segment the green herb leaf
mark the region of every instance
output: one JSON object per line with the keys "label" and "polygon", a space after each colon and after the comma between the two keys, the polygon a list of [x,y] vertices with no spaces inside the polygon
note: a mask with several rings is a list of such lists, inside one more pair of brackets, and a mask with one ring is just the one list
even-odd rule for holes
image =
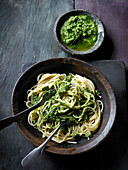
{"label": "green herb leaf", "polygon": [[74,131],[72,135],[74,137],[76,137],[78,134]]}

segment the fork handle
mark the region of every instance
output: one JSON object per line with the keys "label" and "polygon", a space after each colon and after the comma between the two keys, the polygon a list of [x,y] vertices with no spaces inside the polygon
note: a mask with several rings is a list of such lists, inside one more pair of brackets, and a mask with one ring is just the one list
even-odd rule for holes
{"label": "fork handle", "polygon": [[43,149],[44,149],[46,145],[49,141],[55,134],[65,123],[61,123],[54,131],[44,142],[43,144],[42,144],[38,147],[33,150],[23,159],[21,163],[23,167],[28,168],[30,168],[32,165],[39,157],[43,151]]}
{"label": "fork handle", "polygon": [[1,120],[0,121],[0,130],[1,130],[6,127],[12,124],[14,120],[14,118],[10,116]]}
{"label": "fork handle", "polygon": [[10,125],[15,121],[22,120],[25,116],[26,115],[31,111],[35,109],[40,106],[38,102],[36,105],[32,106],[32,107],[20,112],[17,114],[16,115],[7,117],[0,120],[0,130],[1,130]]}

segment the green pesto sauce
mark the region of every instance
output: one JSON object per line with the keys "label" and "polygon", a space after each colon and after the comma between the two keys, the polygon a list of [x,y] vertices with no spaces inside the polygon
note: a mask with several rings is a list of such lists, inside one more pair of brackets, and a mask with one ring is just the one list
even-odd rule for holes
{"label": "green pesto sauce", "polygon": [[97,40],[98,36],[98,29],[95,23],[89,16],[85,15],[80,15],[76,16],[72,16],[66,21],[62,27],[60,32],[62,41],[70,48],[77,51],[85,51],[93,47]]}

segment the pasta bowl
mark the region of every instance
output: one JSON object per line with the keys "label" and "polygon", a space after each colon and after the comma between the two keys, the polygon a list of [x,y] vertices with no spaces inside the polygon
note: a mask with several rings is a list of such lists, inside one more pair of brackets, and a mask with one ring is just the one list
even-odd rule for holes
{"label": "pasta bowl", "polygon": [[[42,73],[67,73],[78,74],[87,78],[93,81],[97,90],[100,91],[104,105],[104,109],[99,127],[89,140],[86,138],[80,138],[78,142],[79,143],[74,144],[64,143],[59,144],[53,141],[50,141],[45,149],[46,151],[58,154],[67,155],[72,155],[77,154],[88,151],[94,148],[98,145],[106,138],[110,131],[114,122],[116,114],[116,101],[113,89],[109,82],[102,73],[97,70],[96,68],[89,64],[83,61],[77,59],[69,58],[52,58],[54,59],[50,59],[39,62],[33,65],[26,70],[20,77],[16,83],[12,94],[12,114],[14,115],[23,110],[26,109],[26,105],[24,101],[26,101],[27,97],[27,90],[29,89],[37,83],[37,76]],[[43,140],[41,132],[29,125],[28,120],[28,116],[27,116],[21,121],[16,123],[16,125],[19,130],[26,139],[32,143],[37,146],[44,142],[45,138]]]}

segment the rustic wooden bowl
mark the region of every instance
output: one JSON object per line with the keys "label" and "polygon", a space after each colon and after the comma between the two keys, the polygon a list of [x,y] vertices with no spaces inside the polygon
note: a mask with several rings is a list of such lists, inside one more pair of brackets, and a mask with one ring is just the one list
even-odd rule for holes
{"label": "rustic wooden bowl", "polygon": [[[14,88],[12,95],[12,114],[14,115],[23,110],[26,109],[25,101],[27,97],[27,90],[31,88],[32,86],[36,84],[36,80],[37,76],[41,73],[71,73],[76,74],[76,73],[86,77],[90,79],[95,83],[96,89],[100,91],[102,96],[102,100],[104,104],[104,111],[102,115],[102,118],[100,126],[96,132],[90,139],[90,140],[83,138],[77,143],[79,144],[58,144],[52,141],[48,142],[48,147],[45,148],[46,151],[58,154],[67,154],[71,155],[76,154],[87,151],[95,147],[104,140],[109,133],[113,125],[116,113],[116,101],[114,93],[112,88],[110,84],[103,74],[91,65],[87,63],[77,59],[69,58],[52,58],[54,59],[49,59],[35,64],[25,71],[21,76],[17,82]],[[37,146],[41,144],[44,140],[41,136],[42,136],[40,132],[32,127],[28,124],[27,117],[25,117],[23,121],[17,122],[16,124],[19,130],[25,138],[35,145]]]}
{"label": "rustic wooden bowl", "polygon": [[[62,50],[67,53],[71,55],[83,56],[86,57],[88,56],[97,50],[102,44],[104,40],[104,27],[100,19],[93,13],[89,11],[81,10],[73,10],[68,12],[67,12],[60,16],[56,21],[54,27],[54,37],[57,43]],[[71,16],[75,16],[76,15],[88,15],[96,24],[98,28],[98,38],[94,46],[89,49],[85,51],[77,51],[70,48],[65,44],[62,42],[60,32],[61,28],[66,20],[70,18]]]}

